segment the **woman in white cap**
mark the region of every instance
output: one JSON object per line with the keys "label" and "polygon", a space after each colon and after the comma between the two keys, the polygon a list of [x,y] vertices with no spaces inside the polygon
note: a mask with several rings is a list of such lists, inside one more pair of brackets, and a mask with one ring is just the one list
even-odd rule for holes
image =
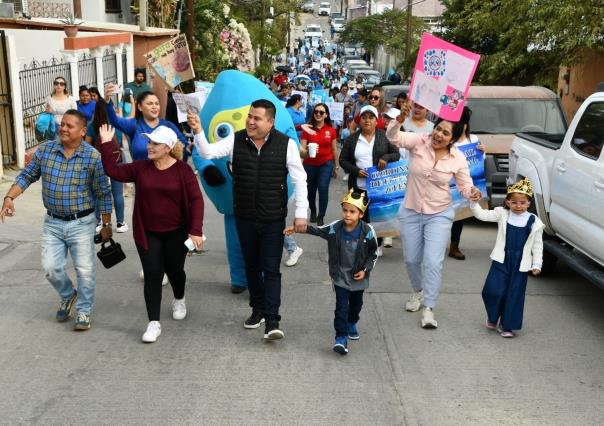
{"label": "woman in white cap", "polygon": [[173,320],[183,320],[186,315],[186,309],[184,292],[186,279],[184,264],[188,250],[185,241],[189,238],[198,251],[202,245],[202,227],[204,206],[203,199],[197,180],[191,168],[181,160],[183,148],[176,134],[170,127],[158,126],[153,132],[143,134],[148,139],[147,150],[147,160],[140,160],[127,164],[116,164],[111,142],[115,130],[110,126],[104,125],[99,128],[103,166],[108,176],[122,182],[135,182],[136,190],[132,223],[135,242],[141,261],[144,273],[144,293],[149,322],[142,339],[145,343],[155,342],[161,333],[160,314],[162,291],[162,277],[166,272],[174,293],[173,308]]}
{"label": "woman in white cap", "polygon": [[[375,166],[380,170],[384,169],[388,163],[398,161],[400,157],[399,150],[389,142],[384,131],[378,128],[378,120],[381,116],[373,105],[366,105],[361,110],[359,114],[360,132],[353,133],[344,142],[339,158],[340,165],[345,172],[349,174],[348,183],[348,188],[356,188],[360,190],[366,190],[367,168]],[[378,237],[378,257],[382,254],[382,239]],[[366,210],[363,220],[370,223],[369,210]]]}

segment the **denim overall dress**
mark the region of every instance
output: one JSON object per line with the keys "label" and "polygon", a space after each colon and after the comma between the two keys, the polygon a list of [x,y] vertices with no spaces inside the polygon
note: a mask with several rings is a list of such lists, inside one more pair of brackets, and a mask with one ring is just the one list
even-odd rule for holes
{"label": "denim overall dress", "polygon": [[523,249],[530,234],[532,227],[536,217],[532,214],[524,227],[519,227],[507,224],[506,229],[505,257],[503,264],[493,260],[482,292],[482,296],[487,313],[488,319],[491,323],[497,323],[500,319],[500,327],[504,330],[520,330],[522,326],[526,286],[527,286],[528,272],[520,272],[520,265],[523,253]]}

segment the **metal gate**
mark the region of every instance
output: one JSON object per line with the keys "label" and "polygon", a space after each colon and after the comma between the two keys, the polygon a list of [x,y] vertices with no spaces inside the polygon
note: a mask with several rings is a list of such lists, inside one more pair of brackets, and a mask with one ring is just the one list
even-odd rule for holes
{"label": "metal gate", "polygon": [[9,76],[6,43],[6,37],[4,31],[0,31],[0,138],[2,157],[2,163],[6,165],[11,165],[16,163],[16,145],[14,133],[14,124],[12,108],[11,89]]}
{"label": "metal gate", "polygon": [[25,137],[25,150],[37,146],[40,142],[36,139],[35,132],[35,124],[36,120],[41,113],[45,111],[46,98],[50,95],[53,89],[53,82],[56,77],[63,77],[67,82],[67,88],[71,88],[71,72],[69,64],[57,59],[53,58],[48,61],[38,62],[34,60],[28,65],[24,65],[19,75],[21,90],[23,117],[23,122]]}

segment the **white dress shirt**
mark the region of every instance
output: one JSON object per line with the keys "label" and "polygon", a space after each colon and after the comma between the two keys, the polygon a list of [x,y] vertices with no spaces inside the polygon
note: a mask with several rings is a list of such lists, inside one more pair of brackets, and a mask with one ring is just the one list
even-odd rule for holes
{"label": "white dress shirt", "polygon": [[[302,164],[298,146],[294,140],[289,138],[286,157],[286,166],[294,187],[295,210],[294,217],[306,219],[308,206],[306,174]],[[203,131],[194,136],[195,147],[203,158],[208,159],[222,158],[228,156],[232,158],[235,134],[233,133],[221,140],[210,144],[207,140]]]}
{"label": "white dress shirt", "polygon": [[[361,169],[365,169],[373,166],[373,150],[375,139],[375,133],[369,142],[362,134],[360,134],[355,149],[355,156],[356,166]],[[366,177],[357,177],[357,187],[364,189],[366,188]]]}

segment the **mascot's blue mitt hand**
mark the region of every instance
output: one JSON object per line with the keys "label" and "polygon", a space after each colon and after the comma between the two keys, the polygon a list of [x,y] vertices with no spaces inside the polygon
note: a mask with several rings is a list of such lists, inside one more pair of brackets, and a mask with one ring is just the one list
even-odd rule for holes
{"label": "mascot's blue mitt hand", "polygon": [[209,186],[214,187],[220,186],[226,182],[225,176],[221,172],[217,167],[213,165],[208,165],[203,171],[203,177],[205,181]]}

